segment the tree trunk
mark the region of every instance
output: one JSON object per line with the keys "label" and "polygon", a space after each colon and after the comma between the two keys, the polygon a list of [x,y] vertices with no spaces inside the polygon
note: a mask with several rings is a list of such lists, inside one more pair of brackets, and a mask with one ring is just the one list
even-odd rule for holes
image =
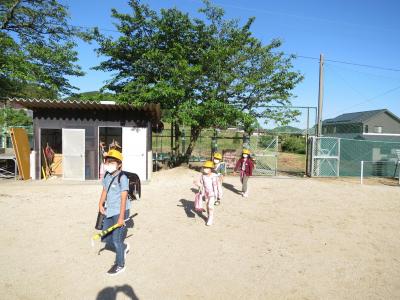
{"label": "tree trunk", "polygon": [[250,135],[251,137],[250,133],[244,132],[243,135],[243,148],[251,149],[250,148]]}
{"label": "tree trunk", "polygon": [[193,151],[197,141],[200,135],[201,131],[201,127],[191,127],[191,130],[190,141],[186,151],[185,156],[189,159]]}
{"label": "tree trunk", "polygon": [[182,133],[180,129],[179,123],[175,122],[174,131],[175,144],[173,150],[175,156],[178,157],[180,155],[180,151],[181,137]]}

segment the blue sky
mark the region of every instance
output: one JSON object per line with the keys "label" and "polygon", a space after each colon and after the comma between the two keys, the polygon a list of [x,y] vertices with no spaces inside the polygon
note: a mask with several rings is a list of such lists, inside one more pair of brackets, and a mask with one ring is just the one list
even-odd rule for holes
{"label": "blue sky", "polygon": [[[304,106],[316,106],[318,97],[318,60],[305,57],[318,58],[320,53],[324,53],[325,59],[376,66],[399,70],[393,71],[337,63],[328,61],[325,64],[325,82],[323,118],[330,118],[346,112],[386,108],[400,116],[400,37],[399,33],[400,21],[398,14],[400,10],[400,1],[392,0],[346,0],[325,1],[309,0],[305,1],[295,0],[266,1],[256,0],[247,1],[241,0],[220,0],[212,2],[225,9],[227,18],[237,18],[244,22],[251,16],[257,17],[251,31],[266,45],[274,38],[281,38],[284,43],[281,49],[287,53],[293,53],[299,56],[294,63],[294,68],[304,74],[305,79],[294,91],[296,97],[292,101],[293,105]],[[128,1],[86,0],[62,0],[70,8],[71,24],[83,26],[97,26],[103,29],[115,30],[110,13],[111,7],[123,12],[129,12]],[[111,74],[90,70],[103,59],[93,52],[97,45],[80,42],[77,50],[79,54],[79,63],[87,75],[80,78],[71,78],[71,83],[80,88],[80,92],[99,90]],[[195,16],[199,16],[197,11],[202,5],[201,0],[147,0],[143,1],[156,11],[162,8],[176,7]],[[117,36],[115,32],[104,30],[106,35]],[[303,127],[304,115],[297,126]]]}

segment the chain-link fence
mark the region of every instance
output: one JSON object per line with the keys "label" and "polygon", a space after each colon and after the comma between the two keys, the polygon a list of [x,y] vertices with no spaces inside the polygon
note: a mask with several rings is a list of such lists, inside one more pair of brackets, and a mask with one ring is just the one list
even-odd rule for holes
{"label": "chain-link fence", "polygon": [[[223,130],[217,130],[209,129],[203,130],[196,141],[190,156],[186,158],[189,162],[200,162],[211,159],[212,153],[217,151],[222,153],[227,152],[239,155],[243,148],[243,132],[239,131],[235,128]],[[173,161],[177,155],[185,156],[191,140],[191,130],[187,127],[180,127],[181,135],[177,140],[175,137],[175,132],[171,130],[170,124],[166,124],[164,130],[158,133],[153,133],[152,142],[153,157],[155,160],[164,162]]]}
{"label": "chain-link fence", "polygon": [[253,175],[277,175],[278,169],[278,136],[261,135],[257,135],[251,139],[245,144],[245,148],[251,149],[256,166]]}
{"label": "chain-link fence", "polygon": [[392,177],[398,176],[398,169],[396,175],[395,172],[396,166],[399,162],[399,158],[398,151],[400,151],[400,142],[369,141],[365,141],[346,139],[341,139],[340,144],[340,176],[360,176],[361,170],[361,161],[370,161],[371,163],[367,164],[364,170],[364,177],[372,176]]}
{"label": "chain-link fence", "polygon": [[[243,148],[250,148],[256,157],[258,172],[261,175],[298,175],[303,176],[306,172],[306,167],[308,148],[307,143],[308,137],[315,135],[316,123],[316,107],[286,107],[272,106],[265,108],[277,111],[288,112],[292,115],[296,116],[292,121],[283,126],[270,120],[267,123],[265,119],[259,119],[259,127],[255,129],[249,138],[245,138],[244,131],[237,128],[230,128],[222,130],[216,129],[207,129],[202,131],[189,158],[189,162],[198,162],[210,159],[213,152],[227,153],[230,158],[235,157],[240,157]],[[177,142],[175,139],[176,131],[171,129],[171,124],[165,123],[162,132],[154,133],[152,141],[154,160],[164,162],[174,160],[177,153],[184,154],[190,142],[191,136],[191,131],[189,127],[181,126],[180,129],[181,135]],[[232,167],[232,162],[227,165]]]}
{"label": "chain-link fence", "polygon": [[[255,175],[277,175],[278,139],[276,136],[262,133],[255,133],[249,137],[245,136],[244,131],[234,128],[223,130],[203,130],[197,140],[190,157],[186,159],[191,163],[201,162],[211,159],[212,153],[218,152],[222,153],[228,172],[232,172],[236,162],[240,157],[243,149],[250,149],[253,157],[256,163]],[[171,129],[168,124],[165,129],[159,133],[154,133],[152,140],[153,158],[155,162],[173,163],[176,155],[174,149],[178,149],[180,156],[185,154],[191,139],[190,129],[186,128],[181,128],[182,135],[178,141],[178,146],[175,139],[175,135],[171,134]]]}
{"label": "chain-link fence", "polygon": [[312,176],[319,177],[332,177],[339,176],[340,158],[340,139],[325,137],[312,137],[310,142],[311,148],[310,155],[311,153],[311,172]]}
{"label": "chain-link fence", "polygon": [[[398,177],[399,173],[400,153],[400,142],[371,141],[350,139],[341,139],[333,137],[313,137],[311,140],[312,149],[310,157],[310,175],[318,177],[347,176],[382,177]],[[364,165],[362,171],[362,162],[366,162]]]}

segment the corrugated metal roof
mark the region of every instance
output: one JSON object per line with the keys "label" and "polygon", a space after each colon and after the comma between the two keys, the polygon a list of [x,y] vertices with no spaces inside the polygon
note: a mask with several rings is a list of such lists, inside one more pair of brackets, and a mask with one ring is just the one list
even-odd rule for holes
{"label": "corrugated metal roof", "polygon": [[325,124],[338,123],[362,123],[374,116],[383,112],[387,112],[388,113],[397,119],[399,119],[395,115],[386,109],[379,109],[381,110],[377,110],[358,112],[343,114],[337,117],[332,119],[328,119],[322,122]]}
{"label": "corrugated metal roof", "polygon": [[160,104],[146,104],[141,107],[137,107],[129,104],[122,104],[118,103],[114,104],[103,104],[98,102],[90,101],[64,100],[40,99],[31,99],[15,98],[11,98],[7,100],[12,104],[16,104],[28,109],[32,110],[49,109],[47,108],[60,109],[71,109],[94,110],[121,111],[133,111],[142,112],[148,114],[152,121],[158,123],[161,117]]}

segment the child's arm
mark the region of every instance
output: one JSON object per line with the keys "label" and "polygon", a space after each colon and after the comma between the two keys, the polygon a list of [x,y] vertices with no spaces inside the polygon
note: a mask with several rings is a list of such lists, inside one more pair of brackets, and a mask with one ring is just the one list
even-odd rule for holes
{"label": "child's arm", "polygon": [[124,219],[125,219],[126,203],[128,194],[128,190],[127,192],[126,190],[121,192],[121,199],[120,212],[119,217],[117,223],[118,224],[122,226],[125,224]]}
{"label": "child's arm", "polygon": [[255,161],[252,159],[250,159],[250,163],[251,161],[250,165],[251,171],[253,171],[255,167]]}
{"label": "child's arm", "polygon": [[200,175],[200,178],[198,180],[194,180],[193,182],[199,189],[199,193],[200,191],[201,195],[204,195],[203,180],[203,175]]}
{"label": "child's arm", "polygon": [[236,165],[233,172],[233,175],[236,176],[236,173],[239,169],[241,165],[241,159],[239,159],[236,163]]}
{"label": "child's arm", "polygon": [[102,212],[100,213],[105,214],[104,202],[105,202],[106,197],[107,193],[104,187],[103,188],[102,193],[100,197],[99,204],[99,212]]}

